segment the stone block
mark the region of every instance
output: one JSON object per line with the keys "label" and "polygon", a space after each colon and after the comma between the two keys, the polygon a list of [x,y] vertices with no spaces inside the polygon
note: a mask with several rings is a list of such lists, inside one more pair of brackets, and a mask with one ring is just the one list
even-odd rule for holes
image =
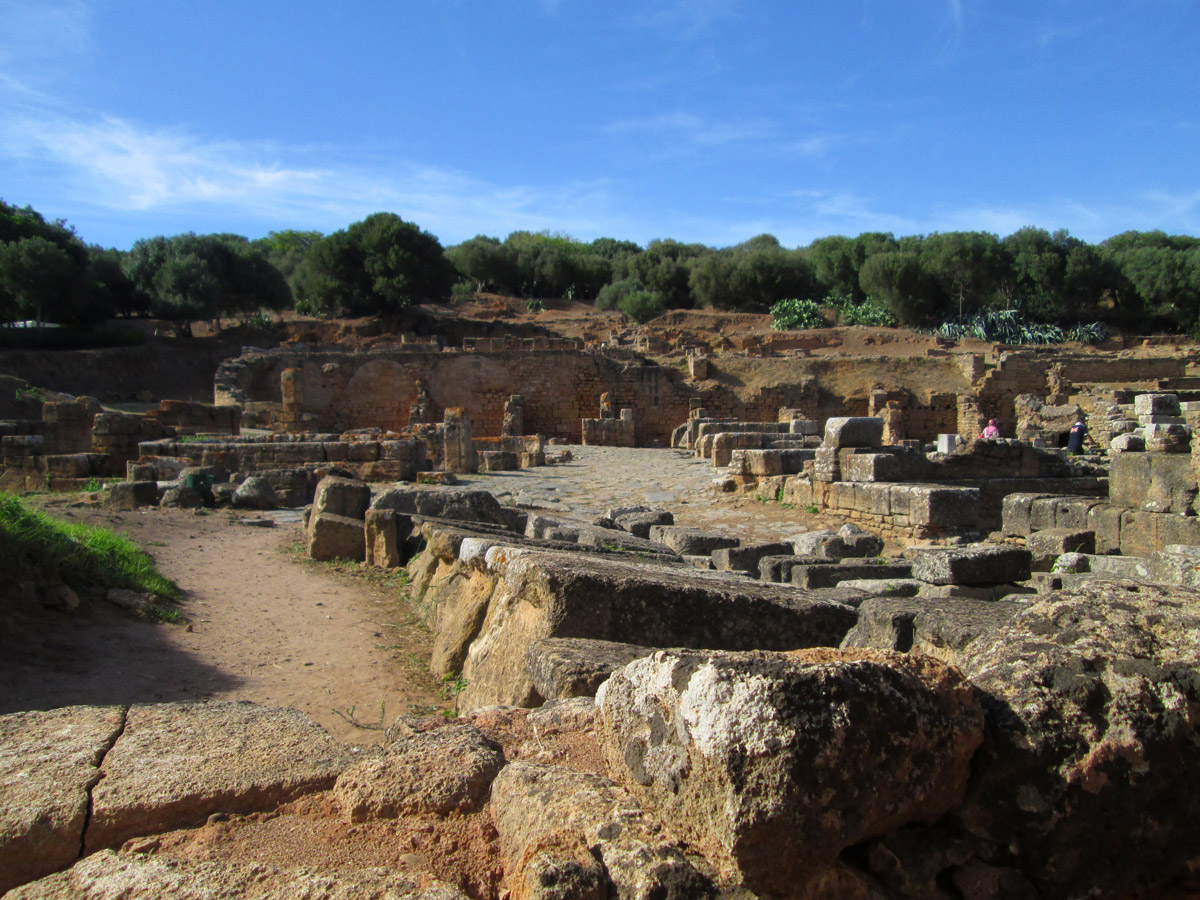
{"label": "stone block", "polygon": [[1152,423],[1144,426],[1143,431],[1145,438],[1147,452],[1156,452],[1174,454],[1185,454],[1189,452],[1191,440],[1191,430],[1189,426],[1182,424],[1162,424]]}
{"label": "stone block", "polygon": [[1066,553],[1095,554],[1095,532],[1088,530],[1081,530],[1065,528],[1057,528],[1037,531],[1029,535],[1026,542],[1026,547],[1032,555],[1032,568],[1037,571],[1050,571],[1058,557]]}
{"label": "stone block", "polygon": [[365,560],[365,527],[363,519],[352,518],[327,512],[318,512],[315,508],[310,517],[307,538],[308,552],[310,557],[317,560],[326,560],[340,558],[361,561]]}
{"label": "stone block", "polygon": [[747,474],[763,477],[768,476],[775,476],[783,474],[782,456],[780,450],[760,450],[748,449],[743,451]]}
{"label": "stone block", "polygon": [[758,575],[760,560],[767,556],[780,556],[788,554],[792,549],[791,544],[784,542],[773,542],[744,546],[720,548],[710,553],[714,569],[724,571],[740,571]]}
{"label": "stone block", "polygon": [[109,508],[124,509],[133,509],[145,506],[155,506],[158,502],[158,487],[156,481],[139,481],[137,482],[124,482],[113,484],[110,489],[106,504]]}
{"label": "stone block", "polygon": [[513,471],[518,469],[517,453],[510,451],[483,451],[478,454],[480,466],[480,471],[486,472],[501,471]]}
{"label": "stone block", "polygon": [[367,509],[371,502],[371,488],[363,482],[331,475],[321,479],[316,488],[313,504],[314,516],[327,513],[335,516],[363,520]]}
{"label": "stone block", "polygon": [[753,894],[778,897],[839,896],[810,890],[849,847],[914,821],[934,821],[961,804],[973,754],[983,739],[983,713],[969,685],[944,664],[925,657],[880,651],[824,649],[788,654],[663,651],[630,664],[607,681],[599,693],[597,733],[610,773],[660,812],[720,869],[734,874]]}
{"label": "stone block", "polygon": [[686,526],[666,525],[652,525],[649,531],[649,540],[667,546],[681,555],[709,555],[714,551],[722,548],[737,547],[740,543],[739,539],[717,532],[710,532]]}
{"label": "stone block", "polygon": [[827,420],[825,428],[823,447],[835,449],[850,448],[873,448],[882,446],[883,419],[878,417],[834,417]]}
{"label": "stone block", "polygon": [[788,539],[795,556],[802,557],[812,557],[836,560],[848,555],[846,544],[842,537],[832,530],[820,530],[796,535]]}
{"label": "stone block", "polygon": [[1191,514],[1197,493],[1197,482],[1189,454],[1148,453],[1117,454],[1110,463],[1110,499],[1114,504],[1163,513]]}
{"label": "stone block", "polygon": [[759,562],[759,579],[766,582],[790,584],[792,580],[792,570],[799,566],[830,565],[836,564],[836,560],[817,557],[801,557],[790,555],[766,556],[761,558]]}
{"label": "stone block", "polygon": [[884,549],[884,541],[880,537],[865,530],[853,524],[848,523],[840,528],[837,533],[844,543],[846,556],[859,558],[874,557],[882,553]]}
{"label": "stone block", "polygon": [[902,468],[899,458],[893,454],[880,453],[882,454],[860,454],[846,455],[840,459],[842,480],[852,482],[893,482],[902,480]]}
{"label": "stone block", "polygon": [[1137,417],[1150,416],[1177,416],[1181,413],[1178,397],[1175,393],[1146,393],[1134,396],[1134,413]]}
{"label": "stone block", "polygon": [[795,566],[791,571],[791,583],[807,590],[835,587],[845,581],[854,580],[883,580],[908,579],[911,574],[911,563],[889,563],[882,561],[861,561],[849,562],[842,560],[835,565]]}
{"label": "stone block", "polygon": [[651,655],[655,648],[632,644],[577,638],[552,638],[533,642],[525,655],[536,691],[547,701],[577,697],[594,697],[601,684],[615,672],[636,659]]}
{"label": "stone block", "polygon": [[912,561],[912,577],[931,584],[979,585],[1023,581],[1030,577],[1031,553],[1026,549],[994,544],[976,544],[950,548],[913,548],[908,553]]}
{"label": "stone block", "polygon": [[1117,553],[1121,551],[1121,519],[1126,507],[1103,503],[1091,508],[1088,512],[1086,525],[1095,535],[1097,554],[1103,554]]}
{"label": "stone block", "polygon": [[909,498],[908,515],[913,525],[938,530],[953,530],[974,528],[978,523],[979,490],[974,488],[916,485],[897,487],[896,492],[906,492]]}
{"label": "stone block", "polygon": [[1146,450],[1146,444],[1145,439],[1142,435],[1131,433],[1125,433],[1112,438],[1109,445],[1110,451],[1114,453],[1123,452],[1142,452]]}
{"label": "stone block", "polygon": [[401,515],[390,509],[368,509],[365,515],[365,562],[369,565],[385,569],[396,568],[406,561],[401,558],[399,519],[403,518],[404,522],[411,527],[411,518]]}

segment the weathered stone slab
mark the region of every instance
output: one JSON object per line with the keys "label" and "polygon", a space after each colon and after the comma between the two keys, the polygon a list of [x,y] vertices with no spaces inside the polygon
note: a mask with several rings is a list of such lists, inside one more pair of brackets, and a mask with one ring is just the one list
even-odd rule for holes
{"label": "weathered stone slab", "polygon": [[990,738],[976,760],[972,792],[958,817],[972,834],[1007,849],[1013,864],[1032,880],[1042,897],[1131,896],[1182,873],[1200,845],[1200,792],[1185,788],[1200,778],[1200,743],[1196,740],[1200,690],[1200,594],[1187,589],[1091,580],[1072,590],[1051,594],[1019,611],[1007,625],[968,645],[960,667],[982,693]]}
{"label": "weathered stone slab", "polygon": [[111,485],[106,503],[109,507],[119,509],[134,509],[140,507],[158,505],[158,486],[156,481],[139,481],[137,482],[122,482]]}
{"label": "weathered stone slab", "polygon": [[855,621],[855,610],[844,602],[813,599],[789,586],[765,584],[724,573],[605,558],[582,559],[566,553],[495,547],[487,551],[485,562],[474,561],[472,579],[479,578],[482,583],[448,585],[452,592],[471,590],[473,596],[487,593],[482,581],[494,584],[486,602],[486,615],[467,653],[462,670],[467,686],[458,698],[461,711],[494,704],[528,706],[536,701],[536,694],[524,650],[534,641],[554,637],[579,637],[656,646],[687,646],[720,649],[792,649],[815,646],[836,646]]}
{"label": "weathered stone slab", "polygon": [[270,482],[265,478],[260,476],[248,476],[235,490],[232,499],[233,507],[263,510],[270,510],[278,508],[281,504]]}
{"label": "weathered stone slab", "polygon": [[937,599],[923,598],[877,597],[864,600],[859,609],[859,621],[843,641],[842,648],[868,648],[906,652],[914,649],[954,666],[960,661],[962,652],[971,642],[1006,625],[1023,605],[1012,601],[988,601],[954,598]]}
{"label": "weathered stone slab", "polygon": [[606,682],[596,700],[601,714],[596,731],[611,772],[631,790],[643,795],[723,871],[757,894],[803,897],[805,885],[835,865],[843,849],[911,822],[935,820],[960,804],[970,772],[970,759],[983,737],[983,714],[968,684],[953,670],[930,658],[877,651],[812,650],[789,654],[663,651],[630,664]]}
{"label": "weathered stone slab", "polygon": [[739,546],[740,540],[722,533],[705,531],[687,526],[665,525],[652,525],[649,532],[649,539],[656,543],[663,544],[681,555],[708,555],[717,549]]}
{"label": "weathered stone slab", "polygon": [[826,421],[823,446],[827,448],[870,448],[882,446],[883,419],[878,417],[833,417]]}
{"label": "weathered stone slab", "polygon": [[509,885],[522,885],[531,880],[527,867],[573,873],[587,868],[587,855],[578,849],[581,844],[598,858],[603,867],[584,883],[590,886],[599,883],[600,890],[590,896],[642,900],[661,898],[707,898],[716,894],[712,884],[685,858],[680,848],[662,836],[661,829],[646,817],[639,803],[624,788],[601,776],[574,772],[563,768],[515,762],[505,767],[492,785],[492,810]]}
{"label": "weathered stone slab", "polygon": [[791,544],[784,542],[773,542],[744,546],[721,548],[712,552],[711,556],[714,568],[723,571],[740,571],[758,575],[761,558],[768,556],[780,556],[788,554],[792,549]]}
{"label": "weathered stone slab", "polygon": [[411,519],[406,516],[401,516],[393,510],[383,509],[368,509],[365,515],[364,531],[365,539],[365,562],[369,565],[385,569],[398,567],[407,560],[402,558],[400,539],[401,521],[407,526],[406,531],[411,528]]}
{"label": "weathered stone slab", "polygon": [[650,655],[656,648],[616,642],[578,638],[553,638],[533,642],[528,649],[526,656],[534,686],[540,696],[546,700],[556,700],[577,697],[594,697],[599,686],[615,671],[636,659]]}
{"label": "weathered stone slab", "polygon": [[318,483],[314,494],[313,509],[314,514],[326,513],[362,521],[371,502],[371,491],[369,485],[360,481],[331,475],[321,479]]}
{"label": "weathered stone slab", "polygon": [[834,587],[844,581],[871,579],[878,580],[909,579],[912,573],[912,565],[906,562],[860,561],[848,562],[843,560],[834,565],[799,566],[791,568],[791,584],[808,590]]}
{"label": "weathered stone slab", "polygon": [[257,706],[251,703],[215,702],[136,705],[129,709],[121,735],[103,760],[101,780],[92,791],[92,813],[84,843],[86,852],[118,847],[128,838],[199,825],[212,813],[246,813],[269,810],[301,795],[330,788],[341,771],[356,760],[349,748],[332,739],[325,731],[297,710]]}
{"label": "weathered stone slab", "polygon": [[795,556],[802,557],[818,557],[833,560],[840,559],[848,555],[845,541],[835,532],[831,530],[820,530],[796,535],[788,539]]}
{"label": "weathered stone slab", "polygon": [[307,545],[309,556],[316,560],[328,560],[338,558],[363,561],[366,553],[365,524],[363,519],[346,517],[329,513],[313,513],[309,518]]}
{"label": "weathered stone slab", "polygon": [[1032,567],[1039,571],[1049,571],[1055,560],[1064,553],[1072,553],[1095,554],[1095,532],[1084,529],[1054,528],[1037,531],[1029,535],[1026,542],[1026,547],[1032,555]]}
{"label": "weathered stone slab", "polygon": [[[524,531],[528,516],[521,511],[509,511],[501,505],[492,494],[484,490],[456,487],[426,486],[415,486],[403,488],[392,488],[377,495],[370,506],[376,509],[392,509],[399,513],[444,519],[495,524],[511,528],[519,517],[521,527],[516,531]],[[511,512],[519,513],[515,518]]]}
{"label": "weathered stone slab", "polygon": [[609,516],[617,527],[641,538],[649,539],[650,528],[655,525],[674,525],[673,514],[666,510],[638,509],[613,515],[611,510]]}
{"label": "weathered stone slab", "polygon": [[972,585],[1010,582],[1027,580],[1031,573],[1031,553],[1026,549],[996,544],[976,544],[950,548],[917,548],[907,552],[912,560],[912,577],[933,584],[951,584]]}
{"label": "weathered stone slab", "polygon": [[300,898],[320,898],[326,900],[467,900],[466,894],[421,872],[407,874],[391,868],[362,867],[329,871],[205,860],[177,859],[132,853],[120,854],[105,850],[86,857],[69,870],[27,885],[6,895],[6,900],[159,900],[215,900],[220,897],[241,900],[296,900]]}
{"label": "weathered stone slab", "polygon": [[876,557],[884,551],[884,542],[880,537],[865,530],[853,524],[848,523],[840,528],[837,533],[838,537],[842,540],[845,550],[845,556],[859,558]]}
{"label": "weathered stone slab", "polygon": [[796,566],[829,565],[835,565],[838,560],[821,557],[811,556],[777,555],[763,557],[759,562],[759,579],[765,582],[791,584],[792,571]]}
{"label": "weathered stone slab", "polygon": [[411,814],[431,813],[444,816],[453,812],[466,813],[479,809],[486,800],[491,783],[505,763],[504,753],[499,746],[486,738],[475,726],[468,724],[449,724],[444,727],[405,735],[387,746],[383,756],[365,760],[341,772],[333,791],[334,800],[349,822],[399,818]]}
{"label": "weathered stone slab", "polygon": [[1134,400],[1134,413],[1138,418],[1152,416],[1180,416],[1180,406],[1178,396],[1173,393],[1146,393],[1135,395]]}
{"label": "weathered stone slab", "polygon": [[89,792],[100,776],[100,762],[122,728],[125,711],[123,707],[69,707],[46,711],[21,712],[0,716],[0,892],[70,866],[79,856],[88,809]]}

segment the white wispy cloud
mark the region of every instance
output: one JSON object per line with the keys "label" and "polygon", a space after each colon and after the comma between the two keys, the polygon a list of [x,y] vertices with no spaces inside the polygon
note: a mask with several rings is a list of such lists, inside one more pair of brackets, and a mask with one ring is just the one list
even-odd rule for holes
{"label": "white wispy cloud", "polygon": [[603,226],[601,216],[612,207],[607,183],[598,181],[548,186],[490,184],[460,172],[416,162],[337,159],[333,148],[298,148],[269,143],[204,138],[178,130],[148,129],[112,116],[86,120],[59,115],[4,115],[0,109],[0,159],[32,163],[50,172],[71,203],[125,213],[202,213],[207,216],[226,214],[232,219],[253,218],[274,227],[311,227],[326,231],[342,227],[374,211],[393,210],[453,242],[485,229],[567,229],[587,233]]}
{"label": "white wispy cloud", "polygon": [[645,4],[640,11],[629,18],[629,23],[638,28],[655,30],[668,39],[677,40],[692,40],[708,34],[713,28],[724,22],[739,19],[742,13],[739,3],[734,0],[657,0]]}
{"label": "white wispy cloud", "polygon": [[72,61],[90,53],[92,12],[85,0],[0,0],[0,71],[21,72],[26,80],[37,73],[38,80],[55,80]]}
{"label": "white wispy cloud", "polygon": [[681,153],[725,147],[769,155],[820,156],[847,140],[846,136],[817,130],[800,136],[789,135],[777,122],[762,118],[722,121],[682,111],[675,111],[645,117],[620,120],[609,124],[602,130],[609,135],[625,137],[631,134],[641,135],[658,142],[660,152]]}

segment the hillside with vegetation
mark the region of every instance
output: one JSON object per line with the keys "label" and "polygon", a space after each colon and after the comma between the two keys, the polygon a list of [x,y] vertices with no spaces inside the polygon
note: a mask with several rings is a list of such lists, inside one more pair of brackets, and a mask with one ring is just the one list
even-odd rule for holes
{"label": "hillside with vegetation", "polygon": [[[552,301],[583,302],[645,322],[673,309],[772,313],[776,328],[811,328],[829,324],[822,310],[834,309],[841,324],[938,328],[945,337],[976,337],[1013,343],[1098,339],[1109,329],[1194,333],[1200,325],[1200,238],[1157,231],[1123,233],[1093,245],[1060,231],[1028,227],[1002,238],[988,232],[952,232],[897,237],[889,233],[823,237],[804,247],[787,248],[767,233],[731,247],[716,248],[664,239],[642,245],[608,237],[586,242],[557,234],[517,231],[502,239],[481,235],[451,247],[393,213],[377,213],[332,234],[286,229],[255,240],[232,234],[151,236],[125,251],[86,244],[70,225],[0,201],[0,322],[51,322],[84,331],[114,316],[161,318],[185,336],[196,322],[265,322],[268,315],[288,310],[322,318],[394,315],[418,303],[454,303],[486,293],[525,298],[533,311]],[[6,344],[28,345],[29,336],[8,333]]]}

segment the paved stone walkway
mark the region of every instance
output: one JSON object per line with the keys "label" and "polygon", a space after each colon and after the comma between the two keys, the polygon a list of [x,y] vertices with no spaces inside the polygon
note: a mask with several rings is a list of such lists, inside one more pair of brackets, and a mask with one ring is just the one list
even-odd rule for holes
{"label": "paved stone walkway", "polygon": [[712,488],[712,481],[720,472],[709,463],[681,450],[557,445],[547,449],[551,455],[570,449],[572,462],[538,468],[461,477],[465,483],[488,490],[502,502],[547,515],[589,520],[599,517],[612,507],[642,505],[670,510],[679,524],[727,532],[746,541],[773,540],[815,528],[826,527],[835,520],[822,519],[777,503],[757,501],[752,495],[719,493]]}

